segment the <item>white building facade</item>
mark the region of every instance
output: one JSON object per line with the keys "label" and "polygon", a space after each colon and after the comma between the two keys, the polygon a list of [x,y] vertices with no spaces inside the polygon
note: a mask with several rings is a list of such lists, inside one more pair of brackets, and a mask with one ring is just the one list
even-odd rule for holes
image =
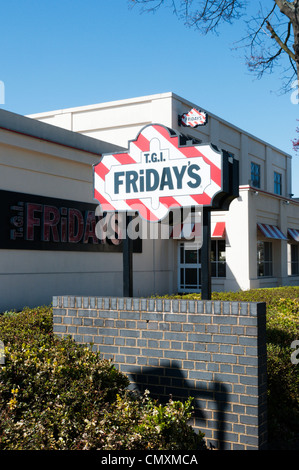
{"label": "white building facade", "polygon": [[[211,235],[212,290],[234,290],[285,285],[297,285],[299,281],[299,203],[292,197],[291,182],[291,156],[209,113],[207,125],[194,128],[181,126],[178,117],[199,106],[171,93],[162,94],[75,108],[46,112],[26,117],[0,110],[0,192],[3,221],[0,233],[0,312],[9,309],[50,303],[53,295],[118,296],[123,295],[123,269],[121,243],[100,244],[94,235],[96,202],[93,196],[93,166],[100,161],[101,155],[115,151],[125,152],[129,141],[134,140],[145,125],[158,123],[203,143],[210,143],[230,153],[239,163],[239,196],[232,201],[228,211],[212,211]],[[196,241],[171,237],[167,239],[144,239],[134,246],[133,263],[133,296],[143,296],[201,291],[201,251]]]}
{"label": "white building facade", "polygon": [[[102,247],[95,246],[87,240],[89,225],[95,206],[92,194],[92,165],[98,161],[100,153],[114,150],[119,147],[51,126],[0,109],[0,195],[1,205],[0,252],[0,312],[12,309],[21,309],[25,306],[49,305],[55,292],[79,292],[85,295],[97,291],[98,285],[110,279],[109,271],[103,274],[104,267],[100,260]],[[119,252],[110,249],[109,270],[118,269]],[[74,227],[79,218],[86,221],[79,234]]]}
{"label": "white building facade", "polygon": [[[299,206],[297,201],[292,198],[291,179],[291,156],[254,136],[207,112],[208,120],[207,125],[194,128],[181,126],[178,117],[198,106],[172,93],[161,94],[39,114],[30,117],[126,148],[129,140],[134,140],[142,127],[152,123],[159,123],[204,143],[211,143],[228,152],[239,161],[239,197],[232,202],[228,212],[212,211],[212,290],[234,290],[299,284],[298,234],[299,230]],[[201,275],[200,250],[190,250],[190,243],[182,239],[165,242],[156,242],[147,267],[155,278],[152,293],[197,292],[201,289]],[[136,287],[135,295],[146,294]],[[136,269],[140,270],[141,266],[136,262]]]}

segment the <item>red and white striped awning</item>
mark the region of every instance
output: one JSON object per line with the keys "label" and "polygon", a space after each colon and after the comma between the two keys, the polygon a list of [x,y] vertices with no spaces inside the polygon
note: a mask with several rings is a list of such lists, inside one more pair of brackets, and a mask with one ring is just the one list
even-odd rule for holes
{"label": "red and white striped awning", "polygon": [[[179,239],[190,238],[193,236],[196,238],[201,236],[201,227],[199,223],[186,223],[184,224],[179,224],[174,226],[170,234],[170,238],[175,238]],[[215,222],[211,224],[211,238],[218,238],[222,239],[225,238],[225,222]]]}
{"label": "red and white striped awning", "polygon": [[257,226],[258,228],[261,232],[266,238],[275,239],[287,240],[287,238],[281,231],[277,226],[266,224],[258,223]]}
{"label": "red and white striped awning", "polygon": [[224,239],[225,237],[225,222],[212,222],[211,225],[211,237],[213,238],[217,238]]}
{"label": "red and white striped awning", "polygon": [[293,229],[288,229],[288,233],[292,239],[296,241],[297,242],[299,242],[299,230]]}

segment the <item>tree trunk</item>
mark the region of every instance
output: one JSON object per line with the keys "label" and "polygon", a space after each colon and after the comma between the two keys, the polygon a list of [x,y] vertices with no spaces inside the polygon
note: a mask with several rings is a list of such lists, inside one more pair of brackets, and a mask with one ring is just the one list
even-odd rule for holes
{"label": "tree trunk", "polygon": [[294,46],[293,44],[294,49],[296,66],[297,66],[297,75],[298,87],[299,85],[299,22],[295,23],[293,23],[294,37]]}
{"label": "tree trunk", "polygon": [[297,80],[299,85],[299,0],[296,0],[292,2],[285,0],[274,0],[281,12],[288,17],[292,25],[294,34],[294,43],[293,45],[295,57],[295,61],[297,72]]}

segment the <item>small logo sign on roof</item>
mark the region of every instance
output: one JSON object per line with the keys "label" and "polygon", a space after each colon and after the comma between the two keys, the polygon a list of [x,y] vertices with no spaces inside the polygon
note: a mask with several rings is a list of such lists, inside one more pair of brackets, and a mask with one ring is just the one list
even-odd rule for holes
{"label": "small logo sign on roof", "polygon": [[207,114],[203,111],[197,110],[195,107],[188,112],[180,116],[179,117],[180,122],[183,126],[195,128],[195,127],[202,126],[206,124],[208,119]]}

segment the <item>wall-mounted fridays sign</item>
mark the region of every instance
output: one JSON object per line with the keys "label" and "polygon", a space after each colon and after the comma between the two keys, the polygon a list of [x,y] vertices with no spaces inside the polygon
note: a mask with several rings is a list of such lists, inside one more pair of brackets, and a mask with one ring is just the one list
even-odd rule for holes
{"label": "wall-mounted fridays sign", "polygon": [[[97,205],[93,204],[29,194],[0,190],[2,224],[0,230],[0,249],[43,250],[70,251],[123,252],[122,237],[117,235],[114,221],[111,228],[109,218],[102,215],[97,215]],[[108,225],[108,233],[104,230],[100,239],[96,233],[96,228],[103,220],[103,226]],[[133,246],[134,252],[141,252],[142,248],[141,240],[135,239]]]}
{"label": "wall-mounted fridays sign", "polygon": [[145,126],[140,132],[135,140],[129,142],[129,147],[127,152],[103,155],[99,163],[94,166],[94,197],[101,205],[104,212],[139,212],[140,216],[148,221],[160,221],[166,216],[171,208],[180,208],[198,206],[212,206],[214,197],[222,191],[222,153],[209,144],[191,144],[178,133],[159,124]]}
{"label": "wall-mounted fridays sign", "polygon": [[195,128],[195,127],[202,126],[207,124],[208,118],[207,114],[203,111],[197,110],[196,108],[192,108],[188,113],[184,113],[183,115],[179,116],[179,124],[183,125],[183,126]]}

